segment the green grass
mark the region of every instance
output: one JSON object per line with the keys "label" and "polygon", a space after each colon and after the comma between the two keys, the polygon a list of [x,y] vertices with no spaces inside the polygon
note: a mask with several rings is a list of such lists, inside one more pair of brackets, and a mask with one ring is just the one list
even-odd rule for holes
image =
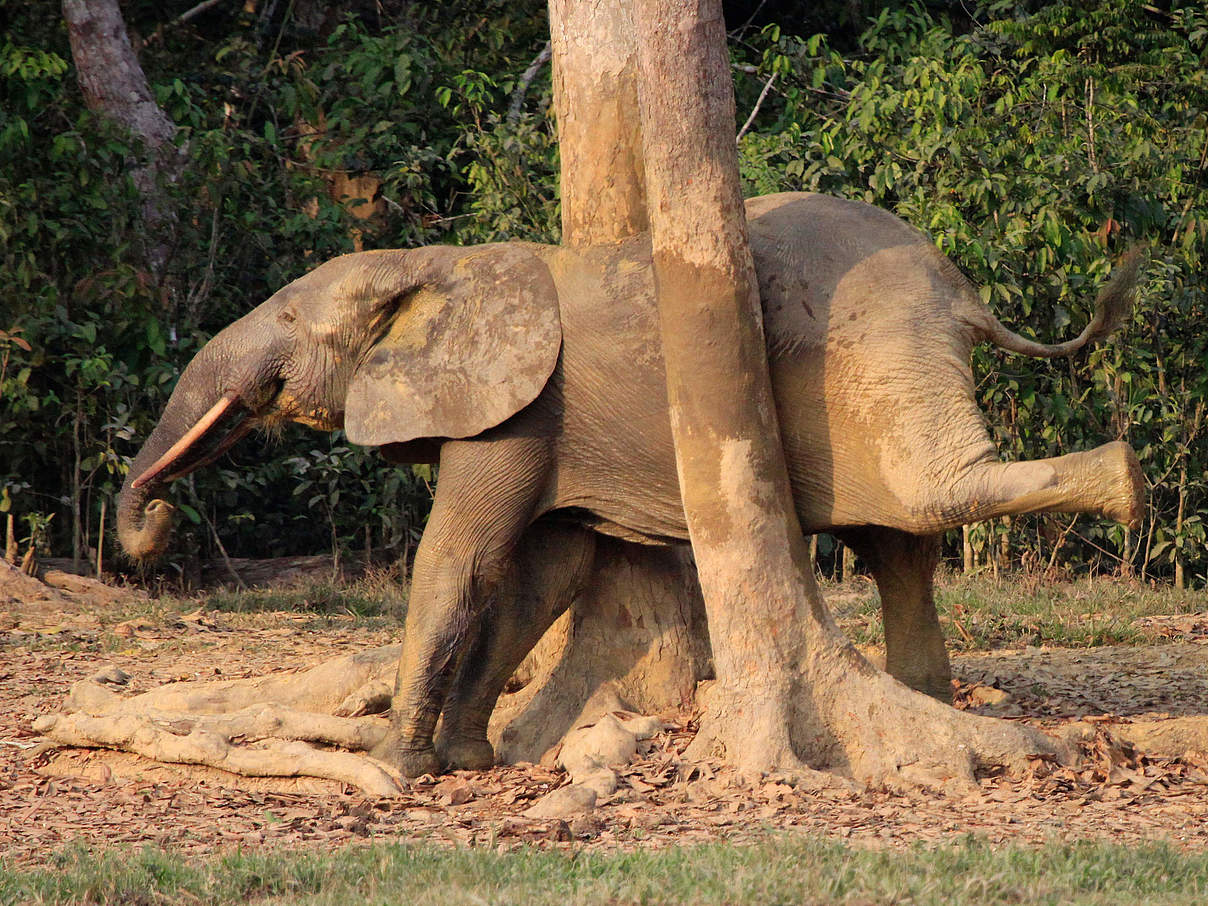
{"label": "green grass", "polygon": [[1184,853],[1163,844],[1130,849],[1105,843],[994,846],[974,837],[942,848],[876,851],[799,836],[782,836],[754,845],[712,844],[645,852],[609,853],[523,848],[506,853],[480,848],[439,849],[425,845],[373,845],[323,854],[308,852],[275,854],[239,853],[203,862],[188,862],[173,854],[151,849],[98,856],[72,849],[54,857],[55,867],[33,871],[0,871],[0,904],[36,903],[143,904],[185,903],[222,904],[407,904],[411,906],[456,906],[463,904],[521,904],[567,906],[578,904],[723,904],[763,906],[778,904],[1107,904],[1111,903],[1200,904],[1208,900],[1208,853]]}
{"label": "green grass", "polygon": [[[1042,583],[1011,575],[997,581],[987,577],[966,578],[941,572],[937,578],[937,605],[952,651],[972,651],[1038,645],[1082,647],[1116,644],[1148,644],[1164,640],[1155,628],[1136,624],[1141,617],[1208,611],[1208,592],[1152,588],[1106,578],[1090,582]],[[347,583],[315,580],[296,586],[213,592],[206,600],[207,609],[238,613],[267,612],[348,613],[360,617],[403,618],[408,594],[405,585],[386,570]],[[857,644],[883,644],[883,633],[875,584],[866,578],[842,584],[822,583],[837,617]]]}
{"label": "green grass", "polygon": [[371,572],[361,579],[344,583],[327,580],[313,580],[300,584],[277,588],[267,587],[239,591],[223,590],[211,593],[206,600],[207,609],[239,613],[256,612],[305,612],[325,614],[348,613],[360,617],[384,616],[400,619],[405,615],[408,589],[388,572]]}
{"label": "green grass", "polygon": [[[940,574],[937,578],[936,604],[952,651],[970,651],[1038,645],[1065,647],[1087,647],[1115,644],[1150,644],[1164,639],[1156,629],[1136,624],[1142,617],[1208,611],[1208,592],[1151,588],[1111,579],[1097,579],[1092,582],[1041,583],[1014,576],[998,581],[984,577],[966,579],[960,576]],[[823,588],[833,602],[835,614],[857,644],[883,644],[878,598],[873,582],[857,580],[842,586],[824,583]]]}

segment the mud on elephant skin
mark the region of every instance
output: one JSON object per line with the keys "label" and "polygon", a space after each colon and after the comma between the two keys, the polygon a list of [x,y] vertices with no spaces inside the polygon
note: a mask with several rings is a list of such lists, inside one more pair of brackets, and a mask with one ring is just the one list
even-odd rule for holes
{"label": "mud on elephant skin", "polygon": [[[522,243],[365,252],[329,260],[215,336],[186,368],[156,428],[134,460],[119,501],[119,538],[132,556],[150,557],[167,546],[171,511],[161,502],[166,483],[212,461],[254,426],[290,419],[325,431],[342,427],[354,444],[378,445],[393,461],[440,461],[440,477],[431,516],[416,556],[391,736],[381,753],[412,775],[440,768],[432,735],[457,669],[456,692],[445,715],[446,762],[468,765],[490,760],[482,726],[508,674],[572,598],[592,557],[591,532],[660,544],[686,539],[667,411],[648,236],[584,251]],[[976,403],[969,359],[973,344],[985,341],[1031,357],[1068,354],[1112,331],[1131,308],[1138,261],[1129,255],[1100,294],[1092,321],[1077,339],[1046,346],[1010,332],[986,309],[969,283],[924,235],[887,212],[859,203],[813,194],[782,194],[748,201],[750,237],[760,283],[770,368],[795,501],[804,531],[833,531],[847,538],[871,565],[882,596],[890,673],[917,689],[946,697],[950,672],[931,592],[938,532],[980,519],[1042,510],[1091,513],[1132,524],[1142,512],[1142,482],[1136,456],[1123,442],[1040,461],[1001,463]],[[553,518],[563,540],[542,550],[567,550],[565,565],[531,570],[545,584],[518,594],[503,591],[527,531]],[[490,631],[474,638],[478,617],[492,601]]]}

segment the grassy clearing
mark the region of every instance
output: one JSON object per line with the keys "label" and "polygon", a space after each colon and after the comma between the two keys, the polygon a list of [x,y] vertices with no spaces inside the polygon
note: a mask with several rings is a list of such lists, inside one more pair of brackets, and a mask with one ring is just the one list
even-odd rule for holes
{"label": "grassy clearing", "polygon": [[[1035,645],[1086,647],[1115,644],[1150,644],[1170,638],[1158,627],[1137,622],[1143,618],[1158,615],[1208,613],[1208,592],[1153,588],[1111,579],[1048,584],[1015,576],[994,579],[941,573],[937,578],[937,605],[952,651],[974,651]],[[206,608],[233,613],[284,612],[351,615],[401,620],[406,611],[407,587],[389,571],[377,571],[347,584],[316,579],[297,586],[214,592],[205,601]],[[884,644],[876,585],[867,577],[843,584],[821,583],[837,617],[857,644]]]}
{"label": "grassy clearing", "polygon": [[[1089,647],[1117,644],[1150,644],[1170,639],[1169,630],[1143,623],[1144,617],[1208,612],[1208,592],[1155,588],[1109,579],[1051,584],[1012,575],[999,580],[941,573],[937,578],[937,605],[952,651],[973,651],[1028,646]],[[405,585],[389,570],[372,572],[350,583],[316,579],[296,586],[213,592],[205,601],[206,608],[233,613],[280,612],[353,615],[362,618],[380,617],[400,621],[406,612],[407,590]],[[857,644],[884,644],[876,585],[865,577],[842,584],[822,582],[823,590],[841,622]]]}
{"label": "grassy clearing", "polygon": [[31,872],[0,872],[0,903],[156,904],[182,902],[213,904],[408,904],[412,906],[457,906],[464,904],[611,904],[728,904],[952,904],[1102,904],[1128,902],[1152,904],[1200,904],[1208,897],[1208,854],[1188,854],[1160,844],[1132,850],[1104,843],[996,847],[976,838],[935,850],[873,851],[808,838],[781,836],[753,846],[706,845],[649,852],[607,853],[521,849],[506,853],[483,849],[438,849],[428,846],[380,845],[346,849],[335,853],[235,854],[197,864],[158,850],[96,856],[74,849],[57,856],[55,867]]}
{"label": "grassy clearing", "polygon": [[[959,652],[1038,645],[1066,647],[1089,647],[1114,644],[1150,644],[1167,639],[1157,628],[1136,622],[1148,616],[1208,612],[1208,592],[1143,587],[1118,580],[1099,579],[1089,582],[1047,584],[1018,577],[996,580],[940,574],[937,578],[937,606],[951,648]],[[822,584],[836,615],[858,644],[883,644],[883,634],[875,585],[869,580],[855,580],[844,585]]]}
{"label": "grassy clearing", "polygon": [[372,571],[350,583],[331,580],[310,580],[304,583],[277,588],[255,588],[241,591],[223,590],[212,593],[205,601],[209,609],[237,613],[260,612],[307,612],[325,614],[346,613],[361,617],[383,616],[401,620],[406,611],[408,588],[390,570]]}

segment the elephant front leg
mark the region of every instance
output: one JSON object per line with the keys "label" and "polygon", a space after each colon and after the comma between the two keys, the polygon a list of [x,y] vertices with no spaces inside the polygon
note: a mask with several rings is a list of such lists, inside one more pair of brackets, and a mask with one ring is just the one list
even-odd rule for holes
{"label": "elephant front leg", "polygon": [[886,645],[886,672],[908,686],[947,703],[952,701],[951,666],[934,602],[934,573],[939,557],[940,538],[936,535],[914,535],[894,529],[872,526],[846,533],[841,536],[869,566],[877,583],[881,604]]}
{"label": "elephant front leg", "polygon": [[409,776],[440,772],[442,766],[433,744],[433,733],[447,694],[450,681],[479,615],[485,610],[511,566],[517,543],[528,524],[548,465],[548,446],[538,438],[506,437],[494,440],[448,442],[442,450],[438,490],[427,528],[417,551],[389,733],[373,753]]}
{"label": "elephant front leg", "polygon": [[488,724],[496,703],[509,678],[555,620],[571,605],[589,575],[594,561],[595,535],[590,530],[550,520],[538,521],[526,531],[515,557],[515,567],[498,589],[491,607],[479,620],[474,638],[460,661],[450,689],[436,741],[437,753],[448,768],[485,769],[494,763],[495,753],[487,736]]}

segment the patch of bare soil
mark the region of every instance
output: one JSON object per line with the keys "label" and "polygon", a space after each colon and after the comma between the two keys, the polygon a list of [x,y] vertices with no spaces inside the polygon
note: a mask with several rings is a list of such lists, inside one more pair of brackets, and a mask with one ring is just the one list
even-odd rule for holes
{"label": "patch of bare soil", "polygon": [[785,828],[878,846],[936,843],[972,832],[994,841],[1107,838],[1129,843],[1165,839],[1190,848],[1208,845],[1208,756],[1192,751],[1178,758],[1145,757],[1110,732],[1131,720],[1208,714],[1208,620],[1181,614],[1166,646],[1080,650],[1030,649],[957,658],[958,706],[1056,728],[1075,726],[1087,759],[1078,771],[1038,761],[1024,777],[982,777],[977,792],[962,797],[884,790],[855,790],[842,781],[795,786],[786,778],[745,779],[710,765],[685,768],[679,757],[694,733],[689,715],[662,715],[671,728],[647,742],[621,774],[621,786],[586,815],[548,820],[524,818],[521,813],[568,778],[551,767],[520,765],[414,781],[404,797],[372,801],[329,781],[248,780],[216,771],[157,765],[135,757],[73,750],[34,754],[33,718],[58,709],[71,684],[110,664],[126,672],[135,693],[178,679],[229,678],[303,669],[331,656],[391,642],[396,629],[342,618],[289,614],[162,613],[144,603],[110,602],[60,609],[12,605],[0,615],[0,854],[12,865],[44,863],[47,853],[76,841],[95,848],[151,842],[198,856],[233,847],[297,848],[396,839],[507,847],[521,843],[619,848],[716,840],[747,841]]}

